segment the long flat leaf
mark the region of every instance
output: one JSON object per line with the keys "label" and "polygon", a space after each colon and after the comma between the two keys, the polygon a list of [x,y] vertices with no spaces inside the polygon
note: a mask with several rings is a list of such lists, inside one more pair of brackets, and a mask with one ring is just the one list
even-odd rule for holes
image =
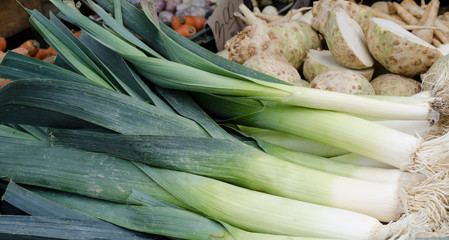
{"label": "long flat leaf", "polygon": [[62,56],[66,62],[70,64],[73,69],[75,69],[91,80],[107,88],[112,88],[108,83],[108,78],[104,74],[86,54],[67,36],[62,32],[58,28],[54,27],[52,23],[40,13],[36,9],[31,12],[30,22],[39,33],[45,38],[47,42],[51,44],[58,53],[58,55]]}
{"label": "long flat leaf", "polygon": [[0,145],[13,144],[21,145],[23,147],[46,147],[50,146],[50,143],[47,141],[40,141],[36,139],[29,140],[29,139],[18,138],[9,136],[4,137],[3,134],[3,132],[0,132]]}
{"label": "long flat leaf", "polygon": [[181,209],[169,207],[141,206],[120,204],[69,194],[61,194],[57,192],[38,191],[37,193],[44,197],[64,206],[89,214],[103,220],[132,230],[154,234],[178,238],[196,240],[225,239],[229,240],[233,239],[227,232],[222,225],[210,219],[194,213]]}
{"label": "long flat leaf", "polygon": [[[125,0],[122,0],[122,7],[124,24],[129,28],[142,37],[145,42],[151,47],[166,57],[178,53],[172,51],[175,49],[179,50],[182,48],[196,55],[197,57],[187,54],[190,57],[183,59],[179,54],[175,60],[185,60],[184,64],[198,64],[197,66],[212,68],[221,73],[236,77],[241,77],[241,75],[267,81],[284,84],[288,84],[268,75],[262,73],[248,68],[236,63],[223,58],[202,47],[188,39],[182,36],[169,27],[163,24],[160,25],[160,29],[146,17],[144,13]],[[114,0],[97,0],[95,1],[109,12],[113,11],[112,2]],[[180,50],[181,54],[187,53],[188,52]]]}
{"label": "long flat leaf", "polygon": [[156,105],[156,106],[163,107],[169,110],[165,103],[158,98],[148,87],[143,81],[128,65],[123,58],[98,42],[94,39],[86,34],[82,33],[78,39],[72,33],[58,18],[51,14],[51,19],[49,20],[75,44],[98,66],[103,69],[109,80],[113,83],[115,88],[127,93],[129,95],[146,101],[150,101]]}
{"label": "long flat leaf", "polygon": [[[150,23],[143,12],[139,10],[127,1],[121,1],[122,13],[123,20],[126,27],[133,32],[139,36],[147,45],[156,50],[160,54],[166,58],[168,58],[168,54],[166,52],[164,43],[161,38],[159,32],[154,30],[154,25]],[[96,2],[108,12],[114,11],[111,4],[113,0],[96,0]]]}
{"label": "long flat leaf", "polygon": [[[257,150],[241,142],[230,140],[210,138],[205,138],[158,136],[143,136],[100,133],[85,131],[57,129],[52,129],[52,144],[55,146],[62,146],[76,148],[88,151],[104,153],[127,160],[145,163],[157,167],[189,172],[210,177],[232,182],[236,184],[245,184],[248,178],[252,177],[251,171],[258,171],[257,167],[252,167],[258,159],[264,156],[263,152]],[[252,183],[253,187],[257,186],[261,181],[254,176]],[[273,164],[277,161],[272,158]],[[259,174],[264,174],[261,169]]]}
{"label": "long flat leaf", "polygon": [[[85,34],[81,34],[79,38],[85,45],[89,47],[109,70],[122,82],[123,87],[127,89],[127,92],[135,93],[141,99],[145,101],[149,101],[158,107],[171,111],[171,108],[163,101],[150,89],[136,72],[131,68],[122,57],[104,46],[94,39]],[[134,96],[134,94],[129,95]]]}
{"label": "long flat leaf", "polygon": [[47,129],[43,127],[34,126],[30,125],[23,125],[23,124],[19,126],[26,132],[29,133],[39,140],[44,141],[48,140],[48,137],[46,133]]}
{"label": "long flat leaf", "polygon": [[2,200],[7,202],[12,205],[30,215],[35,216],[44,216],[56,218],[74,219],[83,220],[95,220],[95,218],[81,212],[62,206],[42,197],[39,195],[18,185],[12,181],[10,181],[4,195],[2,196]]}
{"label": "long flat leaf", "polygon": [[71,21],[79,25],[86,33],[90,34],[93,38],[102,43],[109,48],[116,50],[122,54],[126,54],[140,56],[146,56],[144,53],[128,42],[117,36],[113,33],[95,23],[90,19],[86,17],[80,13],[76,11],[59,0],[50,0],[65,16],[67,18]]}
{"label": "long flat leaf", "polygon": [[[258,95],[269,90],[279,93],[280,90],[287,90],[291,91],[291,86],[280,80],[276,81],[264,81],[234,73],[218,66],[211,62],[199,57],[175,43],[169,38],[164,38],[163,33],[160,35],[167,45],[168,53],[172,56],[173,60],[185,64],[184,67],[176,66],[176,64],[171,64],[169,71],[175,70],[187,75],[196,70],[200,70],[216,76],[208,77],[203,74],[198,75],[193,79],[189,79],[191,86],[195,85],[201,87],[201,83],[205,81],[211,81],[211,79],[221,77],[228,77],[226,83],[229,83],[235,81],[242,85],[248,84],[247,88],[239,85],[239,89],[258,88]],[[86,18],[75,11],[58,0],[52,0],[57,7],[76,24],[99,40],[103,44],[124,57],[135,65],[144,76],[154,81],[151,75],[157,73],[167,73],[159,67],[157,72],[149,72],[147,68],[156,64],[150,63],[147,57],[138,52],[134,53],[137,49],[129,44],[123,43],[124,45],[119,44],[119,40],[107,37],[103,34],[92,30],[95,24],[86,22]],[[168,72],[169,77],[165,74],[158,84],[162,84],[171,78],[177,76]],[[199,90],[196,88],[191,88],[187,89],[181,88],[183,90]],[[178,87],[179,83],[174,85],[170,83],[173,88]],[[165,68],[170,64],[164,61]],[[125,51],[123,48],[130,49],[129,51]],[[229,95],[234,93],[228,90]],[[184,69],[188,65],[190,69]],[[177,70],[179,68],[183,69],[181,71]],[[287,95],[284,93],[284,97]],[[272,97],[271,95],[266,96]],[[166,85],[161,85],[165,87]]]}
{"label": "long flat leaf", "polygon": [[[68,82],[45,80],[24,80],[13,82],[0,89],[0,122],[8,122],[44,126],[73,125],[80,128],[80,120],[124,134],[142,134],[192,136],[202,136],[209,135],[198,125],[192,121],[128,96],[101,88],[96,88],[91,85]],[[71,121],[69,125],[65,121]]]}
{"label": "long flat leaf", "polygon": [[129,196],[127,200],[128,205],[129,204],[136,205],[146,205],[156,207],[165,207],[180,208],[176,206],[163,201],[159,199],[155,198],[136,190],[132,190],[132,192]]}
{"label": "long flat leaf", "polygon": [[0,124],[0,136],[3,137],[17,138],[27,140],[37,140],[36,138],[29,134],[9,126]]}
{"label": "long flat leaf", "polygon": [[25,79],[49,79],[71,81],[85,83],[96,84],[94,82],[81,75],[52,64],[33,58],[24,55],[9,51],[4,57],[0,65],[0,77],[3,78],[12,80]]}
{"label": "long flat leaf", "polygon": [[190,96],[189,94],[185,92],[167,89],[157,87],[156,89],[163,97],[175,110],[179,114],[198,123],[200,125],[214,138],[227,139],[232,139],[234,138],[230,135],[213,120],[210,116],[206,114]]}
{"label": "long flat leaf", "polygon": [[166,88],[190,91],[194,91],[219,94],[234,95],[276,97],[282,96],[283,97],[290,95],[290,86],[278,84],[275,87],[274,83],[262,82],[258,80],[254,80],[248,81],[212,73],[207,71],[182,64],[154,58],[134,56],[125,56],[134,66],[138,72],[158,86]]}
{"label": "long flat leaf", "polygon": [[[100,76],[107,82],[117,91],[131,95],[134,94],[127,91],[126,87],[118,77],[108,68],[104,64],[94,52],[93,49],[87,46],[68,29],[66,25],[59,20],[53,13],[50,13],[50,21],[43,19],[39,18],[42,24],[53,30],[46,35],[47,38],[57,38],[64,41],[64,37],[70,39],[71,43],[77,46],[76,51],[81,52],[86,56],[86,60],[89,65],[87,66],[94,71],[101,70]],[[72,58],[67,58],[62,54],[58,55],[67,63],[73,62]],[[64,49],[63,46],[58,45],[54,47],[56,47]],[[57,28],[60,32],[52,29]],[[60,33],[64,34],[63,37]],[[82,33],[81,35],[87,35]]]}
{"label": "long flat leaf", "polygon": [[151,238],[135,236],[128,234],[121,234],[121,232],[110,228],[106,228],[104,223],[94,220],[65,219],[52,217],[36,216],[13,215],[11,216],[0,216],[0,239],[18,239],[22,240],[37,239],[47,240],[52,239],[62,239],[85,240],[90,239],[107,240],[112,239],[116,240],[125,239],[135,240],[152,239],[162,239],[158,237]]}
{"label": "long flat leaf", "polygon": [[[128,41],[132,43],[136,46],[140,48],[154,57],[161,58],[163,58],[160,54],[155,51],[145,44],[140,40],[133,34],[123,26],[120,22],[113,18],[106,12],[97,5],[91,1],[89,0],[88,1],[93,8],[96,12],[109,26],[110,27],[121,36]],[[121,6],[119,3],[120,7],[121,9]],[[113,4],[116,5],[116,3]]]}
{"label": "long flat leaf", "polygon": [[24,148],[19,144],[12,144],[4,143],[0,148],[0,177],[6,177],[12,179],[18,183],[54,189],[112,201],[125,203],[133,188],[149,195],[183,207],[183,204],[169,194],[132,164],[131,162],[119,159],[102,154],[85,152],[73,149],[37,147],[30,147]]}
{"label": "long flat leaf", "polygon": [[[100,220],[83,212],[63,206],[55,202],[45,198],[40,195],[33,192],[33,189],[38,191],[43,190],[31,187],[31,191],[18,185],[11,181],[8,186],[4,195],[3,200],[10,204],[31,215],[31,216],[48,217],[56,222],[59,218],[62,221],[74,220],[71,222],[74,225],[73,230],[79,231],[83,231],[82,235],[77,235],[80,233],[73,233],[69,228],[66,232],[70,234],[65,236],[76,240],[77,238],[83,236],[90,236],[85,234],[89,234],[93,237],[95,236],[101,239],[150,239],[148,235],[131,231]],[[25,230],[30,233],[38,234],[41,232],[34,229],[30,232],[28,228]],[[42,228],[45,230],[50,230],[51,228]],[[85,229],[80,229],[81,226]],[[61,191],[60,194],[64,194]]]}

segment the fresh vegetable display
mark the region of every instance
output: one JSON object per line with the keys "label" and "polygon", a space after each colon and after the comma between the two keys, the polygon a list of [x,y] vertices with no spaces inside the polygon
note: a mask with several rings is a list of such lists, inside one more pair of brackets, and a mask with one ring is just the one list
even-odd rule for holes
{"label": "fresh vegetable display", "polygon": [[[197,32],[202,30],[205,26],[206,16],[207,12],[213,9],[217,2],[208,0],[156,0],[154,1],[157,14],[160,21],[165,24],[171,24],[172,28],[185,37],[189,37],[193,35]],[[181,26],[186,25],[185,28]]]}
{"label": "fresh vegetable display", "polygon": [[[449,237],[449,108],[447,56],[440,49],[447,32],[436,23],[444,25],[446,20],[434,10],[439,8],[438,0],[421,5],[387,3],[368,6],[344,0],[315,0],[312,8],[292,9],[283,15],[269,7],[261,10],[240,5],[237,15],[248,25],[225,44],[225,51],[217,54],[201,47],[187,38],[204,27],[204,18],[177,13],[170,18],[161,13],[183,7],[180,1],[141,1],[139,8],[125,0],[87,0],[88,5],[100,17],[101,22],[89,18],[60,0],[50,0],[60,11],[60,17],[81,29],[82,33],[71,31],[54,14],[48,19],[36,10],[29,10],[31,23],[51,47],[41,50],[34,41],[27,41],[20,48],[4,52],[0,65],[0,110],[0,187],[4,193],[2,201],[30,215],[10,215],[2,211],[0,235],[8,237],[65,239],[69,233],[79,239],[101,235],[87,226],[97,226],[105,234],[98,239],[284,240],[341,239],[413,239]],[[54,64],[43,61],[51,52],[58,53]],[[207,1],[191,1],[187,4],[202,4]]]}

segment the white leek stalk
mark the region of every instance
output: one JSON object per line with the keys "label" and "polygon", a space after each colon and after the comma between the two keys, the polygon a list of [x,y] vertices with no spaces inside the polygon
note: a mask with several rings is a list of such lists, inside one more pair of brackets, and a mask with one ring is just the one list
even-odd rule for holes
{"label": "white leek stalk", "polygon": [[331,157],[330,160],[335,161],[346,164],[356,165],[368,167],[383,168],[387,169],[396,168],[391,165],[375,160],[369,158],[358,154],[352,153],[348,153],[350,154],[344,154],[339,156]]}
{"label": "white leek stalk", "polygon": [[[196,95],[197,100],[204,109],[217,116],[228,119],[234,123],[263,128],[296,135],[362,155],[388,164],[404,170],[421,173],[428,178],[408,191],[403,202],[407,213],[405,219],[414,218],[410,222],[425,222],[430,232],[448,229],[445,224],[449,224],[449,214],[446,210],[449,196],[449,179],[448,175],[449,159],[449,133],[427,141],[420,138],[362,119],[342,113],[312,109],[287,106],[279,104],[262,103],[245,99],[219,97],[208,95]],[[443,222],[435,219],[445,219]],[[433,208],[428,208],[429,203]]]}
{"label": "white leek stalk", "polygon": [[[251,189],[297,200],[350,210],[369,215],[386,222],[397,220],[402,212],[401,192],[415,186],[421,179],[421,175],[409,174],[398,175],[398,171],[379,170],[374,173],[382,172],[384,178],[388,178],[376,182],[350,178],[356,171],[334,164],[335,169],[330,170],[331,166],[327,166],[328,159],[323,160],[319,157],[303,156],[297,162],[301,160],[307,164],[302,165],[282,160],[239,141],[222,139],[200,138],[188,138],[164,136],[139,136],[110,134],[94,132],[67,130],[52,130],[53,146],[75,147],[86,151],[106,153],[127,160],[140,162],[158,167],[188,172],[217,179]],[[284,158],[288,153],[278,151]]]}
{"label": "white leek stalk", "polygon": [[[449,101],[445,96],[436,97],[432,105],[418,105],[397,103],[373,99],[364,97],[308,88],[297,87],[263,81],[248,77],[240,77],[236,75],[232,77],[226,77],[215,74],[213,69],[198,69],[181,64],[151,57],[146,57],[136,48],[132,51],[123,51],[123,47],[134,48],[131,44],[126,43],[120,38],[111,34],[106,34],[104,29],[94,23],[89,22],[87,18],[68,7],[58,0],[51,0],[61,11],[68,18],[106,46],[121,55],[133,64],[138,72],[161,87],[207,93],[240,96],[250,96],[258,99],[276,101],[284,104],[351,113],[384,119],[427,120],[432,124],[441,120],[440,125],[445,126],[446,117],[440,118],[439,110],[445,113],[446,106]],[[116,24],[111,17],[109,25]],[[156,55],[146,47],[147,52]],[[440,106],[434,110],[431,106]],[[129,32],[123,34],[129,35]]]}
{"label": "white leek stalk", "polygon": [[266,129],[246,126],[242,125],[238,125],[239,130],[251,136],[271,144],[277,145],[292,151],[310,154],[323,157],[330,157],[337,156],[350,153],[348,151],[337,148],[318,142],[287,133],[274,131]]}
{"label": "white leek stalk", "polygon": [[[326,158],[289,150],[263,141],[258,141],[259,145],[265,150],[263,151],[287,161],[295,163],[302,166],[338,175],[362,180],[379,182],[384,183],[397,183],[399,181],[409,182],[408,178],[412,178],[411,173],[401,171],[395,168],[385,169],[387,168],[370,167],[341,162],[335,159],[347,158],[355,154],[348,154],[332,158]],[[420,178],[416,176],[415,178]]]}
{"label": "white leek stalk", "polygon": [[142,170],[148,174],[158,183],[169,192],[189,205],[212,218],[226,222],[244,230],[262,233],[309,237],[349,239],[377,239],[384,225],[374,218],[361,214],[345,210],[312,204],[275,196],[242,188],[216,180],[187,173],[141,166]]}

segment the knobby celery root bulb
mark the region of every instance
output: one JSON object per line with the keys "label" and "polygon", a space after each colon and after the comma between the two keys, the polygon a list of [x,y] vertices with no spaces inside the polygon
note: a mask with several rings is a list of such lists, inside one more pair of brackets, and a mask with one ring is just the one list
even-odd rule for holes
{"label": "knobby celery root bulb", "polygon": [[344,0],[320,0],[313,2],[312,15],[313,13],[312,26],[314,29],[322,34],[325,34],[327,22],[331,11],[334,9],[339,8],[343,9],[348,15],[358,23],[365,33],[369,26],[369,19],[373,16],[370,12],[357,4],[353,2]]}
{"label": "knobby celery root bulb", "polygon": [[356,95],[375,95],[374,89],[366,78],[359,74],[357,74],[351,71],[341,70],[334,70],[325,72],[315,77],[313,81],[310,83],[310,87],[313,88],[331,91]]}
{"label": "knobby celery root bulb", "polygon": [[243,65],[263,73],[270,75],[279,79],[290,83],[297,86],[302,86],[306,87],[309,85],[307,81],[302,80],[299,73],[297,69],[296,69],[285,60],[279,57],[274,56],[270,55],[255,55],[246,61]]}
{"label": "knobby celery root bulb", "polygon": [[366,36],[368,47],[373,57],[385,68],[392,73],[408,76],[413,76],[419,74],[425,73],[442,55],[438,49],[409,32],[399,25],[391,21],[379,18],[372,18],[370,26],[366,34]]}
{"label": "knobby celery root bulb", "polygon": [[371,67],[375,64],[369,52],[363,32],[357,22],[350,17],[342,8],[336,8],[335,10],[331,11],[326,27],[325,35],[326,43],[335,59],[341,64],[347,67],[357,69],[362,69]]}
{"label": "knobby celery root bulb", "polygon": [[227,41],[224,48],[229,51],[229,59],[238,63],[242,64],[253,56],[260,54],[278,56],[287,60],[294,68],[298,69],[302,64],[308,50],[312,48],[321,48],[321,41],[318,35],[311,27],[304,23],[299,21],[293,21],[285,23],[272,23],[268,24],[264,23],[257,23],[246,27],[239,33]]}
{"label": "knobby celery root bulb", "polygon": [[374,68],[360,69],[360,70],[348,68],[342,65],[337,62],[329,51],[321,51],[310,49],[303,65],[302,71],[306,79],[310,82],[318,75],[324,72],[332,70],[345,70],[352,71],[365,77],[369,81],[371,80],[374,73]]}
{"label": "knobby celery root bulb", "polygon": [[415,80],[401,75],[393,74],[384,74],[377,77],[370,82],[375,91],[376,95],[397,96],[412,96],[420,92],[421,92],[421,82]]}

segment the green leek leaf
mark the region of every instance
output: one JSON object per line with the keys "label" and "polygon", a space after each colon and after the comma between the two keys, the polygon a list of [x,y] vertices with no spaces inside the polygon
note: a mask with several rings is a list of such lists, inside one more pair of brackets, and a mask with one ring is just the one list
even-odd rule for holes
{"label": "green leek leaf", "polygon": [[128,96],[105,89],[95,87],[91,85],[68,82],[45,80],[24,80],[13,82],[0,89],[0,122],[18,123],[42,126],[65,127],[69,126],[76,127],[88,126],[93,128],[97,125],[124,134],[154,134],[188,136],[209,136],[199,125],[192,121]]}

